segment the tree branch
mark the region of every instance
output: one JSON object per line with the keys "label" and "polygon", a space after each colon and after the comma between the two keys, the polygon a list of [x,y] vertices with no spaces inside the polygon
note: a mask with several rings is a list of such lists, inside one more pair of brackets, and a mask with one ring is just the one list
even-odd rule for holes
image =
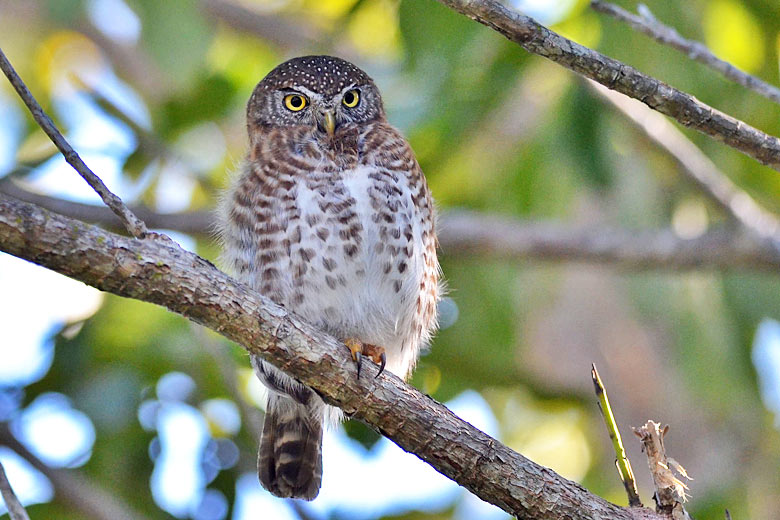
{"label": "tree branch", "polygon": [[0,494],[2,497],[10,518],[12,520],[30,520],[26,511],[16,496],[7,477],[2,463],[0,463]]}
{"label": "tree branch", "polygon": [[714,230],[694,239],[683,239],[671,231],[639,231],[602,228],[596,229],[577,229],[542,223],[524,222],[508,217],[482,215],[465,212],[453,212],[446,214],[439,232],[440,241],[444,254],[452,253],[503,259],[593,262],[600,265],[611,264],[624,269],[641,270],[649,269],[678,270],[701,268],[732,269],[765,269],[775,271],[780,267],[780,251],[769,242],[729,229]]}
{"label": "tree branch", "polygon": [[295,48],[315,44],[321,39],[321,34],[308,24],[295,23],[291,24],[279,16],[263,15],[237,3],[224,0],[200,0],[200,6],[202,11],[209,16],[225,23],[234,29],[254,35],[285,49]]}
{"label": "tree branch", "polygon": [[594,82],[588,81],[595,91],[623,114],[648,137],[673,157],[681,167],[684,174],[712,201],[749,231],[780,244],[780,222],[777,217],[764,209],[748,194],[731,181],[711,160],[664,117],[647,109],[635,101],[610,91]]}
{"label": "tree branch", "polygon": [[780,140],[757,129],[698,100],[690,94],[680,91],[621,62],[565,38],[543,26],[531,18],[514,11],[495,0],[436,0],[441,3],[495,30],[532,53],[542,56],[607,87],[639,100],[655,110],[672,117],[685,126],[693,128],[720,141],[773,168],[780,171]]}
{"label": "tree branch", "polygon": [[369,374],[358,380],[344,345],[307,324],[288,311],[222,273],[206,260],[163,241],[139,241],[109,233],[99,228],[49,212],[30,204],[0,195],[0,249],[114,294],[158,304],[216,331],[315,389],[328,403],[341,407],[347,415],[362,420],[476,495],[515,516],[531,519],[604,519],[659,518],[646,510],[619,508],[548,469],[531,462],[454,415],[450,410],[389,374],[375,380],[371,373],[376,367],[367,367]]}
{"label": "tree branch", "polygon": [[593,0],[590,5],[594,9],[629,24],[636,30],[643,33],[661,43],[672,47],[686,54],[689,58],[706,65],[719,72],[729,79],[775,102],[780,104],[780,89],[764,81],[737,68],[728,62],[717,57],[701,42],[685,39],[673,28],[666,25],[657,20],[645,5],[640,4],[638,8],[639,15],[635,15],[616,5],[598,0]]}
{"label": "tree branch", "polygon": [[[628,270],[750,269],[777,271],[780,267],[780,251],[769,241],[730,229],[714,230],[694,239],[683,239],[670,230],[641,231],[601,228],[576,228],[554,223],[530,222],[506,216],[490,215],[460,210],[451,210],[443,213],[440,219],[439,242],[444,255],[534,261],[577,262],[611,265]],[[9,179],[0,179],[0,192],[15,198],[75,219],[104,225],[110,228],[117,223],[109,210],[104,207],[68,201],[27,191]],[[209,235],[213,227],[214,215],[208,211],[162,214],[154,212],[145,207],[133,207],[134,211],[153,229],[166,229],[193,234]]]}
{"label": "tree branch", "polygon": [[124,519],[145,520],[146,516],[133,509],[99,487],[77,470],[52,468],[45,464],[32,453],[12,435],[6,424],[0,424],[0,444],[5,445],[27,461],[31,465],[49,479],[53,485],[58,496],[62,501],[72,507],[86,517],[98,520],[111,520]]}
{"label": "tree branch", "polygon": [[[25,189],[11,179],[3,177],[0,181],[0,192],[20,200],[34,204],[63,215],[88,222],[99,223],[110,229],[118,230],[117,221],[109,208],[102,206],[69,201],[33,192]],[[213,213],[206,211],[197,211],[165,214],[155,212],[144,206],[133,206],[132,211],[141,218],[150,229],[166,229],[195,234],[208,234],[212,232],[215,219]]]}
{"label": "tree branch", "polygon": [[77,153],[58,130],[50,118],[44,111],[12,66],[0,48],[0,67],[18,94],[27,106],[35,120],[64,156],[65,160],[76,170],[101,198],[106,205],[118,216],[130,234],[137,238],[143,238],[148,231],[144,223],[130,211],[120,198],[110,191],[98,176],[94,174]]}
{"label": "tree branch", "polygon": [[661,427],[660,423],[648,420],[644,426],[633,428],[634,433],[640,440],[647,458],[648,466],[652,475],[655,489],[654,498],[656,502],[656,511],[676,520],[692,520],[683,505],[687,498],[687,485],[675,476],[675,472],[682,477],[691,480],[684,468],[672,458],[667,457],[663,440],[669,429],[668,425]]}

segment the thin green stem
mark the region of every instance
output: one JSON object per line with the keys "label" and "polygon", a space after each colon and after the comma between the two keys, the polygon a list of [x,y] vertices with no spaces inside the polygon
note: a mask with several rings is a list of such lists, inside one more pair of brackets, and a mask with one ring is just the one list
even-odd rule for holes
{"label": "thin green stem", "polygon": [[591,374],[596,394],[599,400],[599,407],[602,413],[616,456],[616,465],[625,489],[628,496],[629,506],[634,507],[638,507],[642,506],[636,486],[632,469],[629,461],[626,455],[616,421],[613,414],[606,391],[594,363],[592,365]]}

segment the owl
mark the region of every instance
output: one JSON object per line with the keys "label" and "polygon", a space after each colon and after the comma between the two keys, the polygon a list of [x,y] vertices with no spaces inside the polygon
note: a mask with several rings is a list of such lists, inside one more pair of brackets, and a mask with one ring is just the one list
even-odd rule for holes
{"label": "owl", "polygon": [[[427,345],[435,328],[440,274],[436,253],[435,212],[426,180],[407,141],[386,119],[381,96],[371,77],[354,65],[334,56],[309,56],[292,59],[274,68],[255,88],[247,105],[248,155],[222,201],[220,213],[225,262],[238,279],[348,345],[359,378],[361,363],[366,357],[404,379],[414,367],[421,349]],[[260,484],[276,496],[311,500],[318,495],[322,477],[322,426],[340,420],[339,410],[325,404],[315,392],[273,366],[254,356],[251,361],[257,376],[268,389],[268,399],[258,458]]]}

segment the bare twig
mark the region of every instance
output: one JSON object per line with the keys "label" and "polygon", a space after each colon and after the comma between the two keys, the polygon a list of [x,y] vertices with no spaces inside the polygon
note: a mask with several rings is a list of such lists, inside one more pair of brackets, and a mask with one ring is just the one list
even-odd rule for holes
{"label": "bare twig", "polygon": [[0,494],[2,497],[11,520],[29,520],[29,517],[26,511],[16,496],[7,477],[2,463],[0,463]]}
{"label": "bare twig", "polygon": [[780,89],[762,80],[739,69],[714,55],[705,45],[700,42],[684,38],[675,29],[664,24],[654,17],[645,4],[640,4],[638,16],[611,3],[598,0],[593,0],[590,5],[594,9],[629,24],[635,29],[649,36],[659,42],[670,46],[684,53],[690,58],[708,66],[719,72],[729,79],[775,102],[780,104]]}
{"label": "bare twig", "polygon": [[626,116],[652,140],[671,155],[680,165],[684,173],[716,204],[747,229],[764,238],[780,243],[780,220],[774,215],[765,210],[748,194],[734,183],[694,144],[688,139],[664,117],[648,109],[635,101],[610,91],[590,80],[589,85],[606,100]]}
{"label": "bare twig", "polygon": [[565,38],[543,26],[531,18],[514,11],[495,0],[436,0],[441,3],[495,30],[532,53],[542,56],[612,89],[639,100],[654,109],[675,119],[685,126],[693,128],[722,142],[775,169],[780,171],[780,140],[701,102],[691,95],[674,88],[623,63]]}
{"label": "bare twig", "polygon": [[147,517],[129,506],[99,487],[91,480],[75,469],[58,469],[47,466],[14,437],[6,424],[0,424],[0,445],[5,445],[27,461],[32,466],[48,478],[54,486],[58,499],[77,510],[86,518],[91,518],[98,520],[132,519],[143,520]]}
{"label": "bare twig", "polygon": [[646,424],[638,428],[633,428],[634,433],[640,440],[647,458],[649,468],[653,478],[655,490],[656,511],[675,520],[691,520],[683,505],[687,498],[686,493],[688,488],[685,483],[680,480],[675,476],[674,472],[685,478],[690,480],[684,468],[666,454],[663,440],[669,429],[668,424],[662,428],[660,424],[649,419]]}
{"label": "bare twig", "polygon": [[[0,179],[0,193],[4,193],[20,200],[40,206],[55,212],[81,220],[101,224],[115,231],[119,227],[113,214],[107,207],[69,201],[33,192],[22,187],[11,179]],[[145,221],[150,229],[168,229],[186,233],[209,234],[213,231],[214,215],[208,211],[197,211],[167,214],[155,212],[144,206],[133,206],[132,211]]]}
{"label": "bare twig", "polygon": [[44,111],[12,66],[0,48],[0,67],[21,98],[27,106],[35,120],[58,148],[68,162],[86,181],[98,194],[106,205],[121,219],[128,232],[136,238],[143,238],[148,231],[144,223],[130,211],[120,198],[110,191],[98,176],[93,173],[58,130],[50,118]]}
{"label": "bare twig", "polygon": [[406,384],[392,374],[358,379],[345,346],[266,298],[214,268],[209,262],[184,250],[172,248],[159,241],[129,239],[10,198],[0,195],[0,250],[34,262],[105,291],[164,306],[231,339],[313,389],[330,404],[341,407],[347,415],[363,421],[483,499],[516,516],[531,519],[622,519],[653,518],[648,511],[615,506],[551,471],[528,460],[454,415],[445,407]]}

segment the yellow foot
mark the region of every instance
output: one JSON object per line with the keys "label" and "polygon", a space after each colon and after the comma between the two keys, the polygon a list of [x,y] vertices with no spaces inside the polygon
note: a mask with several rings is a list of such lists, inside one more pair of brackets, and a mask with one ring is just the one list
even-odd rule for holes
{"label": "yellow foot", "polygon": [[359,379],[361,366],[363,357],[367,357],[376,363],[380,365],[379,371],[376,377],[378,377],[384,370],[386,363],[385,348],[374,345],[365,343],[353,338],[349,338],[344,341],[351,353],[352,359],[357,363],[357,376]]}

